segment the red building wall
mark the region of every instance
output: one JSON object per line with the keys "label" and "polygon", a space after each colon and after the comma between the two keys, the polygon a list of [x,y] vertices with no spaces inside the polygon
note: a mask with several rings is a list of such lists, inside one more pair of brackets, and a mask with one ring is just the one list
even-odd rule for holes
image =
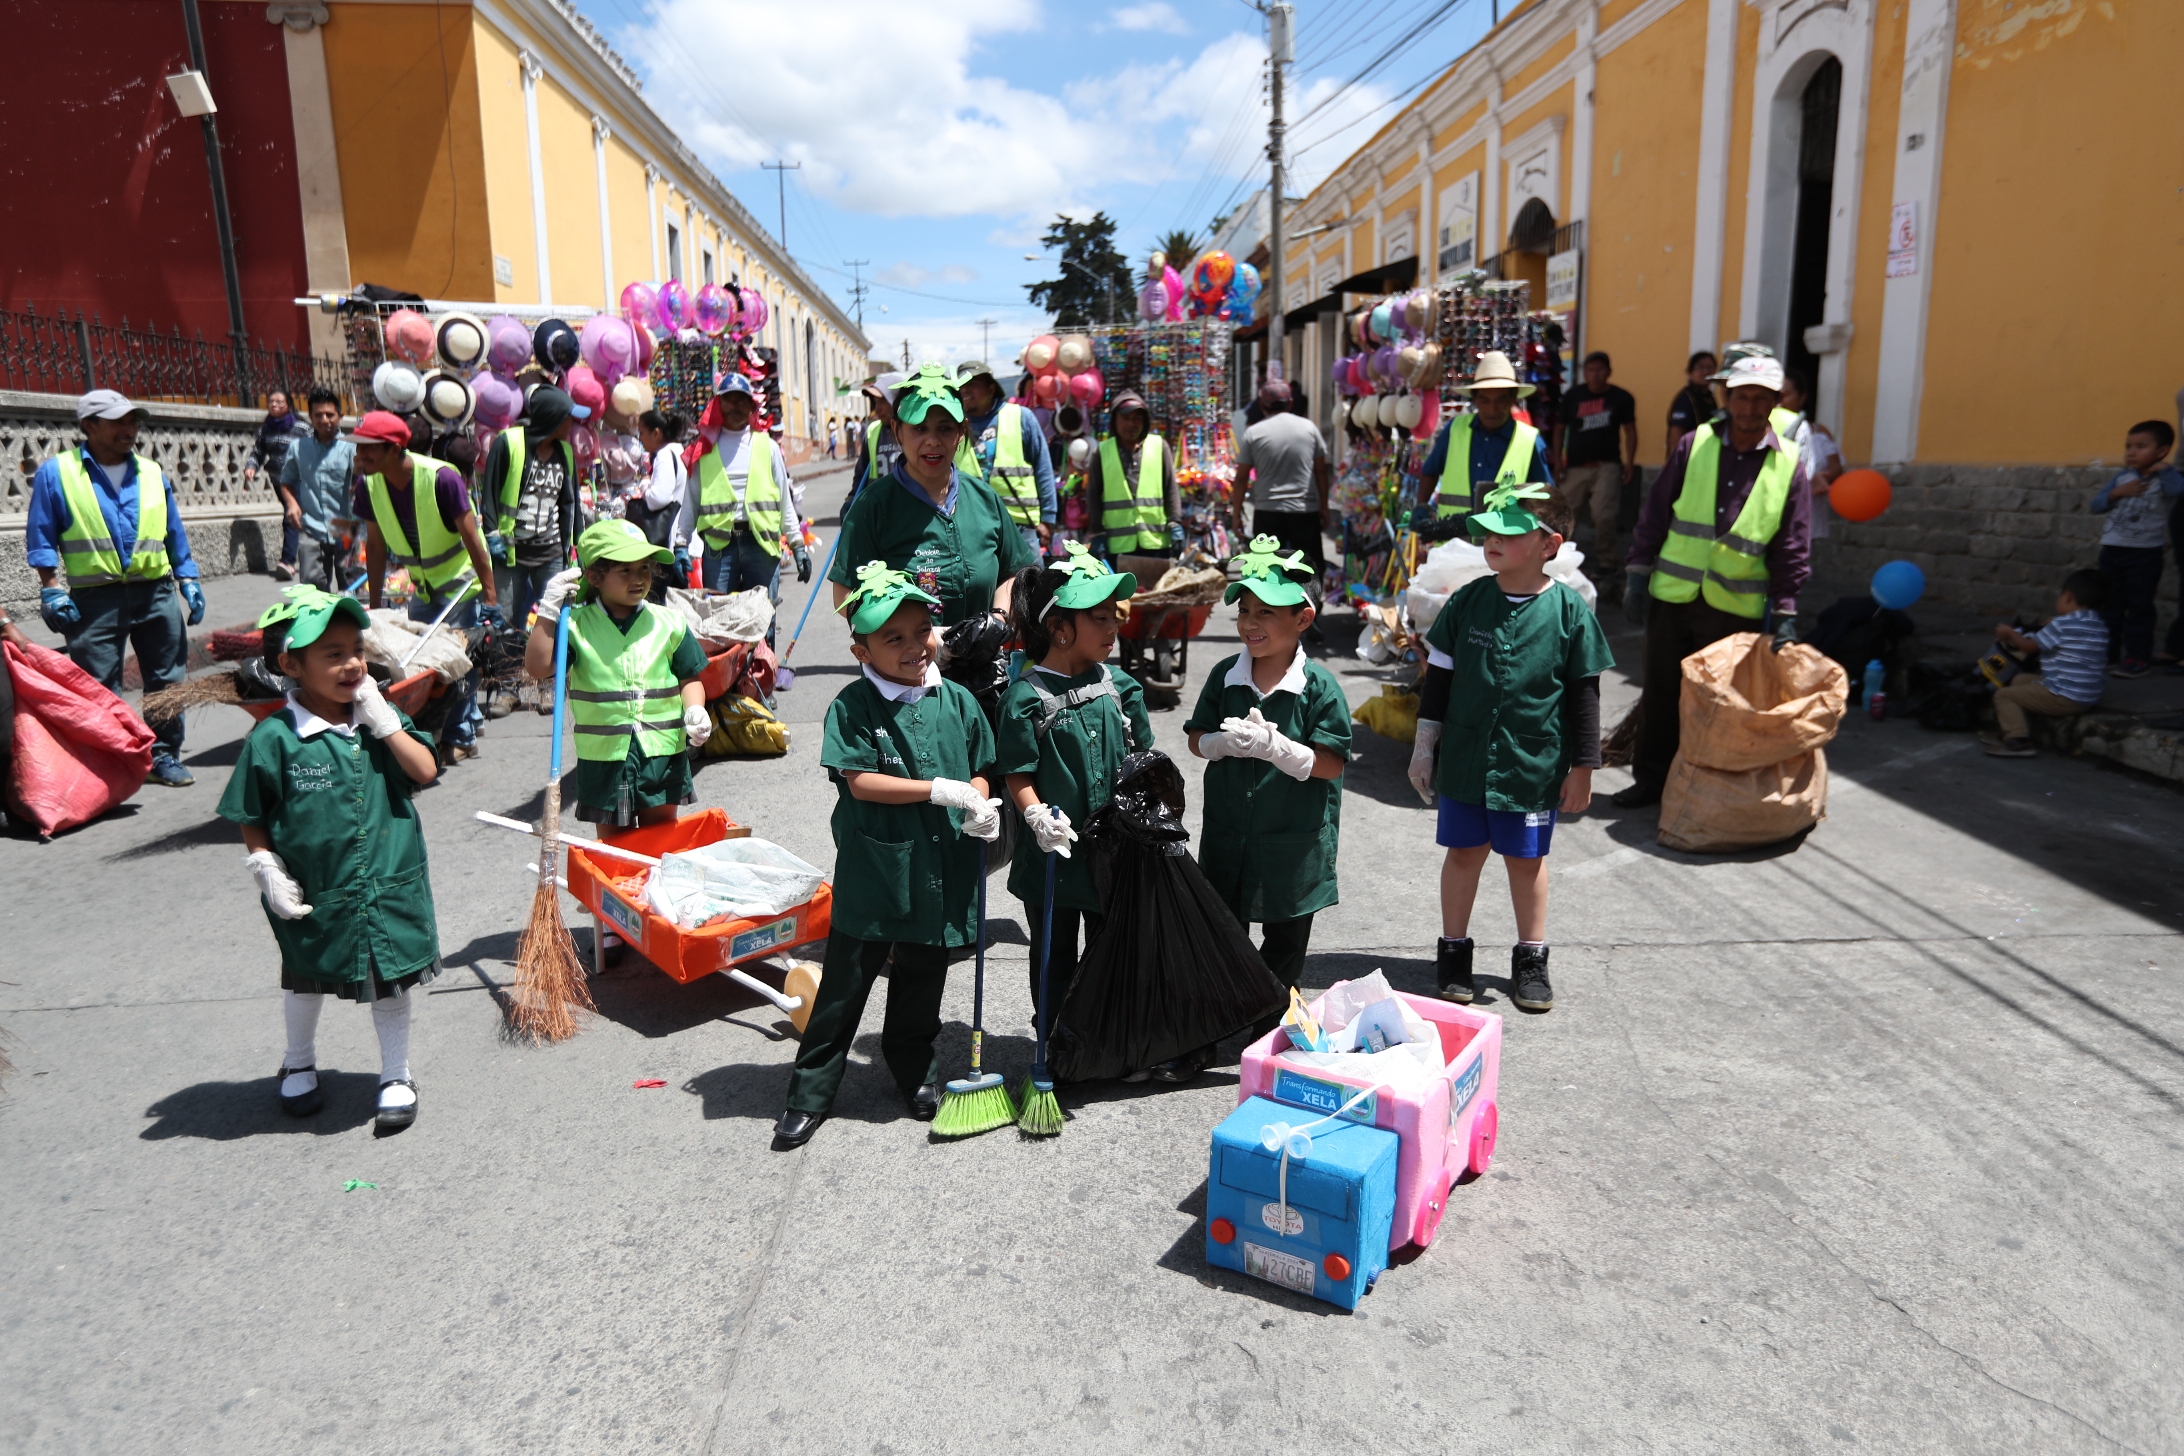
{"label": "red building wall", "polygon": [[[104,319],[223,339],[228,331],[226,296],[200,122],[180,117],[164,77],[190,64],[181,0],[10,0],[4,27],[10,77],[0,98],[0,306],[81,309]],[[256,341],[308,348],[304,312],[293,304],[307,284],[282,28],[267,21],[264,4],[201,0],[207,76],[215,101],[248,330]]]}

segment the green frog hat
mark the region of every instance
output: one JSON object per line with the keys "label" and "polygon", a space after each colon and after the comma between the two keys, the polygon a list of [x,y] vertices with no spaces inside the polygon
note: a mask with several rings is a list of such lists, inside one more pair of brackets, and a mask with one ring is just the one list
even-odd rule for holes
{"label": "green frog hat", "polygon": [[1058,588],[1040,615],[1059,607],[1066,610],[1084,610],[1111,601],[1120,602],[1135,594],[1137,581],[1133,573],[1117,573],[1104,561],[1093,555],[1085,542],[1067,542],[1066,556],[1049,564],[1049,569],[1065,574],[1067,578]]}
{"label": "green frog hat", "polygon": [[960,423],[966,418],[959,392],[963,380],[936,364],[927,363],[903,380],[895,391],[893,405],[896,418],[906,425],[914,425],[923,421],[928,411],[936,406]]}
{"label": "green frog hat", "polygon": [[868,634],[882,627],[907,600],[927,603],[937,611],[941,605],[938,599],[920,588],[908,573],[889,567],[885,561],[873,560],[856,570],[857,586],[836,610],[847,614],[853,634]]}
{"label": "green frog hat", "polygon": [[635,523],[623,518],[606,518],[594,523],[579,536],[576,544],[578,563],[585,569],[610,562],[645,561],[672,565],[674,552],[667,547],[655,545]]}
{"label": "green frog hat", "polygon": [[1522,503],[1526,501],[1548,499],[1551,493],[1546,486],[1533,482],[1521,484],[1505,484],[1494,487],[1485,495],[1481,510],[1468,517],[1468,529],[1474,537],[1484,532],[1510,536],[1519,536],[1550,527]]}
{"label": "green frog hat", "polygon": [[339,596],[315,586],[300,585],[287,588],[283,600],[270,607],[257,619],[256,625],[262,632],[283,623],[288,624],[281,650],[299,650],[318,640],[337,616],[346,617],[362,631],[370,628],[370,618],[364,606],[353,597]]}
{"label": "green frog hat", "polygon": [[1233,603],[1247,588],[1263,603],[1270,606],[1292,606],[1307,603],[1308,597],[1303,585],[1314,574],[1300,551],[1292,551],[1285,557],[1279,554],[1282,542],[1273,535],[1254,536],[1248,549],[1232,558],[1231,563],[1238,571],[1238,580],[1228,586],[1224,594],[1224,602]]}

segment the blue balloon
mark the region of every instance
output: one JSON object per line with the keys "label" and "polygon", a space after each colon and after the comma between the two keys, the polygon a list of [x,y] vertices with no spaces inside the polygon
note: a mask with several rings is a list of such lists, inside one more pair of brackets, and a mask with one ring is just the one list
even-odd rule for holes
{"label": "blue balloon", "polygon": [[1885,563],[1875,571],[1870,584],[1870,594],[1881,607],[1898,610],[1907,609],[1921,598],[1926,584],[1923,572],[1917,565],[1905,559]]}

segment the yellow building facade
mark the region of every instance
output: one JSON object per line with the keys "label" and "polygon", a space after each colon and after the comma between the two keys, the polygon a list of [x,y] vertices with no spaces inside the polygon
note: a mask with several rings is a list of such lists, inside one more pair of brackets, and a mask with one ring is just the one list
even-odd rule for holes
{"label": "yellow building facade", "polygon": [[283,20],[310,280],[313,292],[343,292],[366,280],[437,299],[472,300],[533,311],[612,308],[630,280],[737,281],[766,297],[770,318],[757,343],[780,350],[784,432],[793,458],[801,458],[832,422],[862,414],[861,397],[836,391],[866,377],[869,342],[850,317],[807,277],[645,101],[641,79],[565,0],[314,0],[268,7]]}
{"label": "yellow building facade", "polygon": [[[1534,0],[1513,10],[1289,213],[1284,308],[1304,309],[1340,283],[1409,258],[1426,284],[1495,257],[1504,276],[1532,279],[1534,308],[1544,306],[1549,258],[1575,273],[1576,348],[1605,350],[1640,405],[1641,459],[1665,458],[1664,415],[1690,352],[1757,338],[1815,378],[1818,417],[1834,430],[1851,462],[2076,465],[2119,460],[2124,429],[2141,418],[2173,418],[2184,356],[2184,125],[2157,58],[2184,55],[2184,4],[2153,0]],[[1321,382],[1337,348],[1332,316],[1291,333],[1289,369]]]}

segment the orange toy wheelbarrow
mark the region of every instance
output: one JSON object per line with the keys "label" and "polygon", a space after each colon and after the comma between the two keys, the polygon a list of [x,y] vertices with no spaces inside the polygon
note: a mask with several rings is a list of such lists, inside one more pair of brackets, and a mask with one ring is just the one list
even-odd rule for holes
{"label": "orange toy wheelbarrow", "polygon": [[[433,671],[426,671],[387,685],[383,690],[384,699],[414,719],[434,692],[436,675]],[[239,706],[256,721],[263,721],[287,704],[283,697],[245,702]]]}

